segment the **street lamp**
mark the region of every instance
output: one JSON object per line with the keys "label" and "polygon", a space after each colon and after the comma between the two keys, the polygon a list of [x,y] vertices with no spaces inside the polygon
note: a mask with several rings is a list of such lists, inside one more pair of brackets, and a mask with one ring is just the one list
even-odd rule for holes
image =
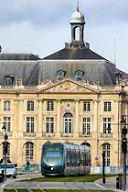
{"label": "street lamp", "polygon": [[103,177],[103,181],[104,185],[106,182],[105,169],[105,151],[103,151],[102,156],[103,160],[102,158],[103,164],[103,173],[102,171]]}
{"label": "street lamp", "polygon": [[[3,144],[4,148],[4,154],[5,164],[4,175],[4,179],[6,182],[6,170],[7,164],[7,160],[6,153],[7,155],[8,145],[7,147],[8,143],[7,142],[8,136],[6,132],[4,135],[4,146]],[[5,132],[6,130],[6,128],[5,123],[2,128]]]}
{"label": "street lamp", "polygon": [[123,189],[126,190],[126,160],[127,146],[127,140],[126,136],[127,132],[126,121],[126,117],[124,116],[122,116],[121,123],[123,125],[122,132],[122,151],[124,155],[124,164],[123,173],[124,177],[123,182]]}

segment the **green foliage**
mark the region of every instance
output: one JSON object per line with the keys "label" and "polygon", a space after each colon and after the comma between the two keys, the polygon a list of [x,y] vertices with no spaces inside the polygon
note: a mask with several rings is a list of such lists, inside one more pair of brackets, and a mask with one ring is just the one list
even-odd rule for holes
{"label": "green foliage", "polygon": [[15,192],[15,189],[4,189],[3,192]]}
{"label": "green foliage", "polygon": [[93,175],[82,176],[66,177],[46,177],[34,178],[27,180],[29,179],[25,180],[22,180],[22,182],[24,181],[31,182],[35,181],[36,182],[76,182],[74,181],[83,182],[93,182],[97,180],[102,178],[102,175],[97,175],[93,174]]}

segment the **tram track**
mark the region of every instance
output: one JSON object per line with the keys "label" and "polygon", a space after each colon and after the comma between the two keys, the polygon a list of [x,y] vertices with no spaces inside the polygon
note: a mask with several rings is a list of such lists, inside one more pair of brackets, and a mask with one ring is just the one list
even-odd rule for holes
{"label": "tram track", "polygon": [[43,192],[47,192],[39,186],[42,184],[37,184],[37,188],[38,188]]}

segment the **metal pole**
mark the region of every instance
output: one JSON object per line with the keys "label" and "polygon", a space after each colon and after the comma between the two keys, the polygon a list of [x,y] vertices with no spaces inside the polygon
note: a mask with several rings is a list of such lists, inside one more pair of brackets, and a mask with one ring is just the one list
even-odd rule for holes
{"label": "metal pole", "polygon": [[103,161],[103,183],[105,184],[106,183],[105,172],[105,152],[102,153]]}
{"label": "metal pole", "polygon": [[6,169],[7,163],[6,152],[6,148],[5,150],[7,143],[5,139],[4,153],[5,157],[5,163],[4,176],[4,181],[6,181]]}
{"label": "metal pole", "polygon": [[[4,181],[6,181],[6,174],[7,160],[7,156],[6,158],[7,150],[7,142],[8,136],[6,132],[4,135],[4,153],[5,163],[4,176]],[[2,128],[5,132],[6,130],[6,128],[5,123]]]}
{"label": "metal pole", "polygon": [[124,177],[123,182],[123,189],[125,192],[126,188],[126,153],[124,153],[124,161],[123,174]]}
{"label": "metal pole", "polygon": [[7,147],[8,143],[7,144],[8,135],[6,133],[4,136],[5,141],[4,144],[5,142],[4,148],[5,162],[5,168],[4,179],[6,182],[6,174],[7,162],[7,158],[6,154],[7,156],[8,145]]}

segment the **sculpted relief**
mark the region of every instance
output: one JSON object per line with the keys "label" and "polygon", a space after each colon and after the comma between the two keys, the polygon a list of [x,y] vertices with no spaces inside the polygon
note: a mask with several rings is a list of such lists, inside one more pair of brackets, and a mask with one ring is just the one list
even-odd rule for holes
{"label": "sculpted relief", "polygon": [[83,87],[83,86],[76,83],[70,82],[72,81],[66,81],[68,82],[63,82],[59,84],[54,85],[45,90],[45,92],[64,92],[62,93],[67,92],[73,93],[76,92],[85,92],[83,93],[88,92],[93,92],[93,91],[85,87]]}

